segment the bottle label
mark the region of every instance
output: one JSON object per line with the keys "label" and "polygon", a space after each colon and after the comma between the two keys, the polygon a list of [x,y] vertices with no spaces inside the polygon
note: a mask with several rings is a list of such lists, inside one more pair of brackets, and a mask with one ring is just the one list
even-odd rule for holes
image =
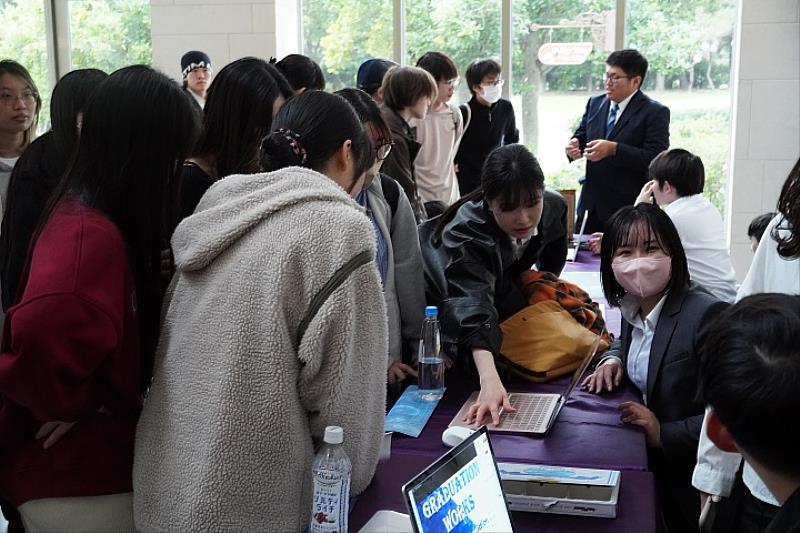
{"label": "bottle label", "polygon": [[349,502],[349,476],[343,476],[341,472],[329,470],[317,470],[314,474],[314,483],[312,515],[310,533],[347,532],[347,521]]}

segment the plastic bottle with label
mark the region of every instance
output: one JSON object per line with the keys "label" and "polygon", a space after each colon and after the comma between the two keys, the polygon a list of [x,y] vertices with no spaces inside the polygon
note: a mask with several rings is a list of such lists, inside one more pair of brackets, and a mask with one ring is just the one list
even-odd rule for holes
{"label": "plastic bottle with label", "polygon": [[336,426],[328,426],[325,431],[324,440],[325,444],[317,454],[312,465],[313,485],[312,511],[309,529],[309,533],[346,533],[348,524],[350,482],[352,467],[351,463],[343,447],[343,428]]}

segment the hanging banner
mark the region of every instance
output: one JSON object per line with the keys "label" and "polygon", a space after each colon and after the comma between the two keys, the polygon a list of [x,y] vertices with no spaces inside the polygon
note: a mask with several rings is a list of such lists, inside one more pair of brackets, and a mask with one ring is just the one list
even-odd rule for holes
{"label": "hanging banner", "polygon": [[584,63],[587,59],[593,48],[593,43],[589,42],[580,42],[578,43],[547,43],[541,46],[538,52],[538,57],[539,61],[546,65],[578,65]]}

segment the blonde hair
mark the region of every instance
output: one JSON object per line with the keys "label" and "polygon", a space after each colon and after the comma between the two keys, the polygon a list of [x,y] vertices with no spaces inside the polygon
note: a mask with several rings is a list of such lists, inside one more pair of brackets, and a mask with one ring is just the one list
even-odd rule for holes
{"label": "blonde hair", "polygon": [[384,104],[391,109],[397,111],[414,105],[420,98],[429,97],[432,101],[436,99],[438,92],[437,84],[432,75],[422,68],[407,66],[390,68],[383,79],[382,86]]}

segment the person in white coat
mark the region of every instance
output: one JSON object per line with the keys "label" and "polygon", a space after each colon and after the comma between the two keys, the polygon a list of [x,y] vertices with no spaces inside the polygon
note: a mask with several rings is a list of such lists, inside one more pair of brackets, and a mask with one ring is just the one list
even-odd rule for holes
{"label": "person in white coat", "polygon": [[[749,464],[745,463],[740,476],[738,472],[742,464],[742,455],[721,451],[707,436],[708,413],[706,413],[698,448],[698,458],[692,480],[693,486],[701,492],[701,502],[704,506],[709,495],[716,501],[727,497],[720,505],[713,531],[721,533],[729,531],[744,532],[763,532],[778,511],[778,501]],[[778,213],[767,227],[756,251],[749,271],[737,294],[737,301],[753,294],[768,293],[800,294],[800,158],[790,172],[783,186],[778,203]]]}
{"label": "person in white coat", "polygon": [[383,434],[387,356],[386,309],[375,259],[375,240],[372,225],[352,198],[361,190],[364,174],[371,162],[372,147],[354,111],[341,97],[312,90],[289,100],[280,110],[261,148],[261,164],[268,173],[227,176],[210,187],[195,212],[178,226],[172,240],[177,271],[169,291],[152,384],[137,431],[133,477],[136,528],[143,531],[229,530],[234,531],[301,531],[311,519],[312,461],[328,424],[344,428],[344,447],[352,462],[351,495],[365,490],[374,473]]}

